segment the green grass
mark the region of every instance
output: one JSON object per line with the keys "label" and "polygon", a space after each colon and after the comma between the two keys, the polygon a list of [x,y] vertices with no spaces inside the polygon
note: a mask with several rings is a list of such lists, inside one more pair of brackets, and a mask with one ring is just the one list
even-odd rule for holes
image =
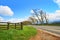
{"label": "green grass", "polygon": [[6,30],[1,30],[0,28],[0,40],[29,40],[30,37],[36,35],[37,31],[35,28],[27,26],[24,26],[23,30],[12,29]]}

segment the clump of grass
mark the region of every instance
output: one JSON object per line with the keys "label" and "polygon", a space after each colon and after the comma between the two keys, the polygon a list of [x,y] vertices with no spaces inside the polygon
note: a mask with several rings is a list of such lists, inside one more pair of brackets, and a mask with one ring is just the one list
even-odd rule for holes
{"label": "clump of grass", "polygon": [[24,26],[23,30],[12,29],[6,30],[0,30],[0,40],[27,40],[32,36],[36,35],[37,31],[35,28],[27,26]]}

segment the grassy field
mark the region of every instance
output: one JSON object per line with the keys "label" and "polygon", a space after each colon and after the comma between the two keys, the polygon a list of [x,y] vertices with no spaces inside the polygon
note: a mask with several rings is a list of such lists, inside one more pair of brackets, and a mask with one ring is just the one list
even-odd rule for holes
{"label": "grassy field", "polygon": [[4,30],[0,29],[0,40],[29,40],[30,37],[36,35],[37,31],[35,28],[27,26],[25,26],[24,25],[23,30],[19,30],[15,29]]}

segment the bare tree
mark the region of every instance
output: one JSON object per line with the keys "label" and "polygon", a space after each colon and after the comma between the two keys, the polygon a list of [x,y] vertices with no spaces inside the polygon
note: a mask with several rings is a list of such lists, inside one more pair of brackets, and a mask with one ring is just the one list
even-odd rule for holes
{"label": "bare tree", "polygon": [[45,12],[42,10],[39,11],[41,19],[41,24],[44,24],[45,21],[47,25],[48,24],[48,20],[46,12]]}
{"label": "bare tree", "polygon": [[38,20],[33,14],[32,18],[33,17],[35,24],[38,24]]}
{"label": "bare tree", "polygon": [[46,24],[48,24],[48,20],[46,12],[44,14],[44,19],[45,17]]}
{"label": "bare tree", "polygon": [[32,24],[35,24],[35,17],[34,19],[31,15],[31,17],[29,17],[29,21],[30,20]]}
{"label": "bare tree", "polygon": [[34,15],[38,18],[37,22],[37,24],[39,20],[40,23],[41,21],[38,14],[36,9],[32,9],[34,13],[33,15]]}
{"label": "bare tree", "polygon": [[[45,12],[42,10],[37,9],[39,10],[37,10],[33,9],[34,14],[32,15],[34,15],[38,18],[37,23],[38,21],[42,24],[44,24],[44,21],[46,21],[47,24],[48,22],[48,20],[46,16],[47,16]],[[44,19],[45,19],[46,20],[44,20]]]}
{"label": "bare tree", "polygon": [[40,21],[41,19],[41,24],[45,23],[44,22],[44,13],[41,9],[39,12],[41,18]]}

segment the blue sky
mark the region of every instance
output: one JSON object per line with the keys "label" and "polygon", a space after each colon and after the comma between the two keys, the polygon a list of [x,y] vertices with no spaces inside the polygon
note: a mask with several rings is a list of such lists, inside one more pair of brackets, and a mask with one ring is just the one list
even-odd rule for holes
{"label": "blue sky", "polygon": [[3,19],[7,20],[11,18],[25,18],[30,16],[31,14],[30,10],[31,12],[31,9],[42,9],[47,12],[49,13],[53,13],[57,10],[60,10],[60,9],[59,5],[60,7],[59,2],[56,2],[60,0],[57,0],[53,1],[55,0],[0,0],[0,6],[7,6],[13,11],[13,15],[11,16],[9,16],[1,15],[1,13],[0,13],[0,17],[5,18]]}

